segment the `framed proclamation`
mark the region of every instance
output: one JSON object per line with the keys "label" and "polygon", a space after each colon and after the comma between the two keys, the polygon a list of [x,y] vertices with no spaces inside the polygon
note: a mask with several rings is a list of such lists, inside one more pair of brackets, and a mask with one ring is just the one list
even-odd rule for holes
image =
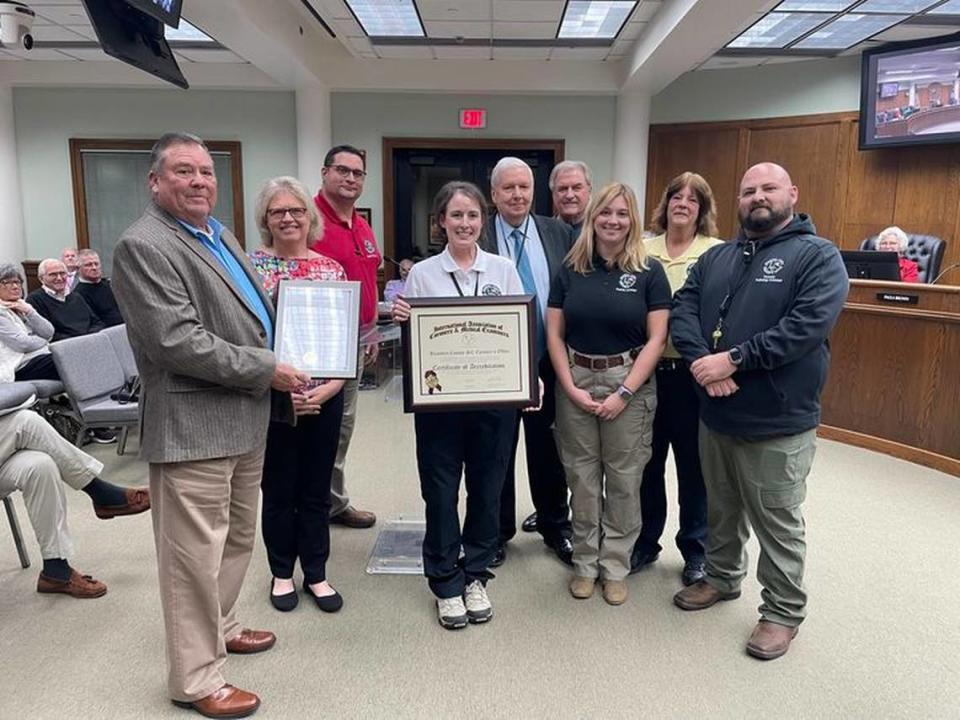
{"label": "framed proclamation", "polygon": [[401,324],[403,353],[404,407],[406,412],[468,410],[472,409],[537,407],[540,402],[535,353],[536,335],[536,301],[533,295],[483,297],[407,298],[411,308],[410,320]]}
{"label": "framed proclamation", "polygon": [[360,291],[360,282],[284,280],[279,283],[274,348],[278,359],[315,378],[353,378],[357,374]]}

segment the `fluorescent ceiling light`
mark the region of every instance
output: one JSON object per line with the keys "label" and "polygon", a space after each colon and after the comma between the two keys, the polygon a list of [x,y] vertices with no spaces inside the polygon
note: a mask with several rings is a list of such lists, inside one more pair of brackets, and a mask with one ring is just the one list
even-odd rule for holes
{"label": "fluorescent ceiling light", "polygon": [[168,41],[207,42],[212,43],[216,43],[216,41],[194,26],[189,23],[181,17],[179,27],[175,29],[169,26],[164,26],[165,39]]}
{"label": "fluorescent ceiling light", "polygon": [[960,0],[949,0],[946,3],[927,11],[927,14],[934,15],[960,15]]}
{"label": "fluorescent ceiling light", "polygon": [[611,39],[617,36],[637,4],[637,0],[569,0],[558,33],[557,38],[572,38]]}
{"label": "fluorescent ceiling light", "polygon": [[848,7],[853,4],[854,0],[785,0],[774,9],[779,12],[838,12],[844,10]]}
{"label": "fluorescent ceiling light", "polygon": [[854,9],[858,13],[917,13],[935,4],[936,0],[868,0]]}
{"label": "fluorescent ceiling light", "polygon": [[792,47],[803,49],[830,49],[842,50],[853,46],[868,38],[893,26],[906,19],[908,15],[866,15],[854,13],[849,13],[838,18]]}
{"label": "fluorescent ceiling light", "polygon": [[781,48],[822,24],[827,16],[817,13],[789,13],[771,12],[762,18],[726,46],[733,48]]}
{"label": "fluorescent ceiling light", "polygon": [[346,0],[347,4],[367,35],[374,37],[400,36],[411,37],[424,37],[425,33],[413,0]]}

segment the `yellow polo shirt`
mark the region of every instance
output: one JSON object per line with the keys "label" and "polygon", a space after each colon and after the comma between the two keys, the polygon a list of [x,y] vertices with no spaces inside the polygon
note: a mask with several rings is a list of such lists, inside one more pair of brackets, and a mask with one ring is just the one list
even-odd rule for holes
{"label": "yellow polo shirt", "polygon": [[[719,239],[698,234],[683,254],[675,258],[671,258],[667,252],[665,235],[660,235],[645,241],[647,254],[659,261],[665,270],[672,294],[675,294],[685,283],[690,269],[700,256],[710,248],[723,242]],[[667,345],[663,354],[664,358],[679,358],[680,356],[673,346],[672,339],[668,338]]]}

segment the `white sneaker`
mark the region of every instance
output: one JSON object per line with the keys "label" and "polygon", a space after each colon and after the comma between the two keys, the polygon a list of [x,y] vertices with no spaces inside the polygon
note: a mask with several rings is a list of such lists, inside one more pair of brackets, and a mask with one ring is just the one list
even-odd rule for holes
{"label": "white sneaker", "polygon": [[441,625],[447,629],[460,629],[466,627],[468,618],[467,612],[462,598],[458,596],[450,598],[437,599],[438,618]]}
{"label": "white sneaker", "polygon": [[465,593],[465,604],[467,617],[471,623],[483,623],[489,621],[493,616],[493,609],[484,586],[478,579],[466,586]]}

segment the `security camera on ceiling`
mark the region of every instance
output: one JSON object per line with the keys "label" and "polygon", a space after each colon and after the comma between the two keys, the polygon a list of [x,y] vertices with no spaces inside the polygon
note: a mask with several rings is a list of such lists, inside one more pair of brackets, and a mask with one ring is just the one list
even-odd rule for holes
{"label": "security camera on ceiling", "polygon": [[14,49],[19,45],[26,50],[32,49],[35,41],[30,33],[35,19],[35,13],[27,4],[13,0],[0,0],[0,42],[5,48]]}

